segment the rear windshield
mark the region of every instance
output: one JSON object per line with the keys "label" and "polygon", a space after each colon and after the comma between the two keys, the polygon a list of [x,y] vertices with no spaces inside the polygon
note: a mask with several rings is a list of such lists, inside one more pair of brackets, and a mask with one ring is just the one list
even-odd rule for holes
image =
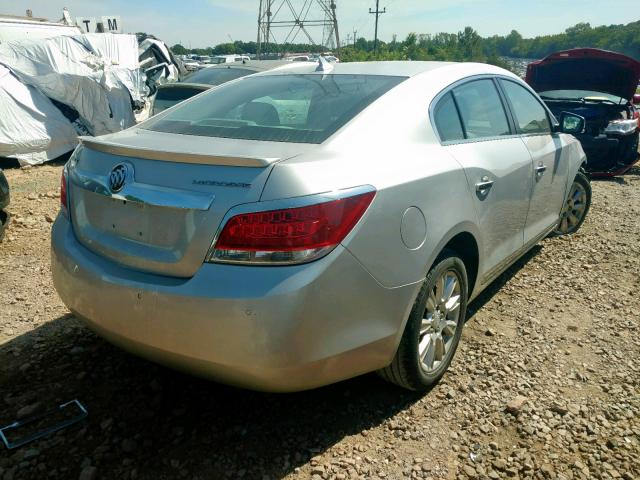
{"label": "rear windshield", "polygon": [[147,122],[141,127],[149,130],[190,135],[299,143],[321,143],[375,100],[405,79],[405,77],[369,75],[311,75],[281,75],[250,77],[222,86],[178,107],[164,116]]}
{"label": "rear windshield", "polygon": [[194,83],[214,85],[219,85],[227,82],[256,72],[251,70],[233,67],[221,68],[216,67],[214,68],[206,68],[186,77],[182,82],[187,83]]}

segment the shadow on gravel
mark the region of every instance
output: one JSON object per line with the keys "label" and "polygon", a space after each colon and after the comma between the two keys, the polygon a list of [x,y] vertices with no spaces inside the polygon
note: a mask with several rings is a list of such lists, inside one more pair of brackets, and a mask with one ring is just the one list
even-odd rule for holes
{"label": "shadow on gravel", "polygon": [[542,245],[537,244],[496,279],[477,297],[471,303],[468,307],[467,312],[467,319],[469,319],[490,301],[495,294],[532,259],[543,249]]}
{"label": "shadow on gravel", "polygon": [[[404,391],[386,383],[371,374],[316,390],[293,394],[266,394],[237,389],[176,372],[130,355],[112,346],[89,331],[71,315],[66,315],[0,346],[0,425],[11,423],[20,409],[37,404],[41,411],[78,398],[90,412],[87,420],[58,434],[13,451],[0,447],[0,472],[19,467],[14,478],[41,478],[45,471],[50,478],[78,478],[83,462],[98,467],[98,478],[139,479],[186,478],[281,478],[347,436],[359,434],[379,425],[423,396]],[[469,308],[469,317],[484,306],[501,287],[543,248],[536,246],[495,281]],[[364,444],[365,437],[356,441]]]}
{"label": "shadow on gravel", "polygon": [[422,397],[393,387],[372,374],[316,390],[293,394],[265,394],[232,388],[169,370],[125,353],[102,340],[69,314],[0,346],[0,425],[11,423],[21,408],[37,403],[45,410],[77,397],[90,412],[87,420],[58,434],[10,452],[0,445],[0,473],[20,464],[33,448],[39,453],[16,471],[16,478],[43,478],[44,471],[54,478],[78,478],[83,460],[98,467],[98,478],[138,479],[184,478],[280,478],[347,436],[360,433],[383,422]]}

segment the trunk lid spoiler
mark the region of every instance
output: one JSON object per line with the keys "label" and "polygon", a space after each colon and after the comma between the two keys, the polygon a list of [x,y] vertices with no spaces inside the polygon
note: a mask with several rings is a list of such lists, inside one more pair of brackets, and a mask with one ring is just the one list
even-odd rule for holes
{"label": "trunk lid spoiler", "polygon": [[99,137],[81,136],[80,140],[81,144],[92,150],[118,156],[192,164],[258,168],[264,168],[280,161],[289,159],[310,150],[315,145],[309,144],[245,140],[156,132],[137,127]]}
{"label": "trunk lid spoiler", "polygon": [[640,77],[640,63],[632,58],[622,54],[598,49],[583,48],[556,52],[539,61],[533,62],[528,65],[525,81],[537,92],[555,90],[587,90],[601,92],[617,96],[629,100],[634,96]]}
{"label": "trunk lid spoiler", "polygon": [[189,152],[137,146],[130,146],[108,141],[93,137],[80,137],[81,144],[93,150],[113,155],[174,162],[183,163],[217,165],[232,166],[255,167],[265,167],[279,160],[279,158],[234,156],[210,154],[199,152]]}

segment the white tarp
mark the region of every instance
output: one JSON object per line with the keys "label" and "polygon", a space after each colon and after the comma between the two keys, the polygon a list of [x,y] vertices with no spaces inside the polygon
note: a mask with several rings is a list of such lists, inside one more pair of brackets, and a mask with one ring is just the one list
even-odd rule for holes
{"label": "white tarp", "polygon": [[33,87],[22,84],[8,69],[0,65],[0,156],[17,158],[22,165],[41,163],[59,156],[73,149],[77,143],[76,132],[69,120],[53,105],[49,99]]}
{"label": "white tarp", "polygon": [[74,38],[82,42],[88,50],[105,59],[109,59],[110,63],[105,65],[105,73],[107,80],[111,87],[119,82],[126,87],[134,101],[143,103],[148,93],[148,89],[145,83],[145,76],[140,67],[138,52],[138,42],[135,35],[130,35],[103,33],[96,34],[85,34]]}
{"label": "white tarp", "polygon": [[[92,135],[100,135],[121,130],[134,124],[135,120],[130,101],[123,93],[128,93],[128,89],[111,70],[119,70],[110,58],[100,56],[89,51],[84,44],[83,35],[79,36],[62,36],[39,40],[26,40],[0,44],[0,62],[9,68],[24,83],[35,87],[48,97],[73,108],[77,111]],[[113,42],[117,42],[116,37],[130,37],[133,42],[129,44],[137,52],[137,44],[134,35],[125,35],[103,34]]]}
{"label": "white tarp", "polygon": [[[139,69],[137,40],[135,35],[107,34],[85,34],[73,36],[61,36],[44,39],[15,41],[0,44],[0,66],[4,65],[12,73],[3,88],[3,96],[21,99],[19,103],[30,108],[37,106],[35,111],[46,112],[45,116],[36,113],[28,120],[25,115],[11,116],[9,111],[16,108],[4,102],[0,103],[0,137],[7,139],[17,131],[40,133],[28,144],[16,140],[13,144],[14,154],[7,155],[8,146],[0,148],[0,156],[10,156],[18,158],[21,162],[38,163],[66,152],[59,150],[64,146],[70,151],[76,143],[76,131],[71,123],[48,99],[54,100],[76,111],[80,118],[74,122],[79,129],[92,135],[100,135],[119,131],[136,124],[131,101],[143,103],[147,93],[144,74]],[[54,116],[56,125],[65,120],[68,128],[51,129],[44,117]],[[57,113],[52,113],[48,107],[43,107],[42,95]],[[43,145],[39,155],[33,150],[36,144]],[[47,148],[41,132],[46,132],[49,139]],[[25,93],[31,93],[31,103],[25,100]]]}

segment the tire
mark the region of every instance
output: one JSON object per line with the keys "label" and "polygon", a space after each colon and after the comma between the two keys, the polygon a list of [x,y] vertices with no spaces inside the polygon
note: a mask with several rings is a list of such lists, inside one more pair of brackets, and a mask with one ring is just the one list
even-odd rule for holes
{"label": "tire", "polygon": [[0,243],[3,240],[6,228],[8,226],[9,216],[6,212],[0,210]]}
{"label": "tire", "polygon": [[[457,348],[465,321],[468,295],[468,283],[465,265],[453,250],[444,250],[437,259],[427,275],[414,304],[397,351],[391,364],[377,372],[383,379],[407,389],[415,391],[425,391],[438,382],[448,368]],[[434,299],[438,298],[442,300],[446,295],[449,283],[454,276],[457,282],[458,290],[453,287],[448,304],[453,307],[453,300],[459,295],[457,315],[453,316],[454,308],[443,315],[441,311],[437,314],[430,315],[434,310]],[[438,334],[429,331],[437,331],[445,322],[440,334],[442,341],[438,340]],[[439,280],[444,279],[446,283],[438,285]],[[440,302],[437,306],[440,310],[444,304]],[[430,346],[434,349],[433,354],[429,351]],[[455,322],[455,331],[451,330]],[[444,293],[439,295],[438,289]]]}
{"label": "tire", "polygon": [[573,181],[566,200],[560,213],[560,219],[556,228],[553,232],[554,236],[569,235],[577,232],[584,222],[588,214],[591,205],[592,191],[589,179],[583,171],[579,171]]}

